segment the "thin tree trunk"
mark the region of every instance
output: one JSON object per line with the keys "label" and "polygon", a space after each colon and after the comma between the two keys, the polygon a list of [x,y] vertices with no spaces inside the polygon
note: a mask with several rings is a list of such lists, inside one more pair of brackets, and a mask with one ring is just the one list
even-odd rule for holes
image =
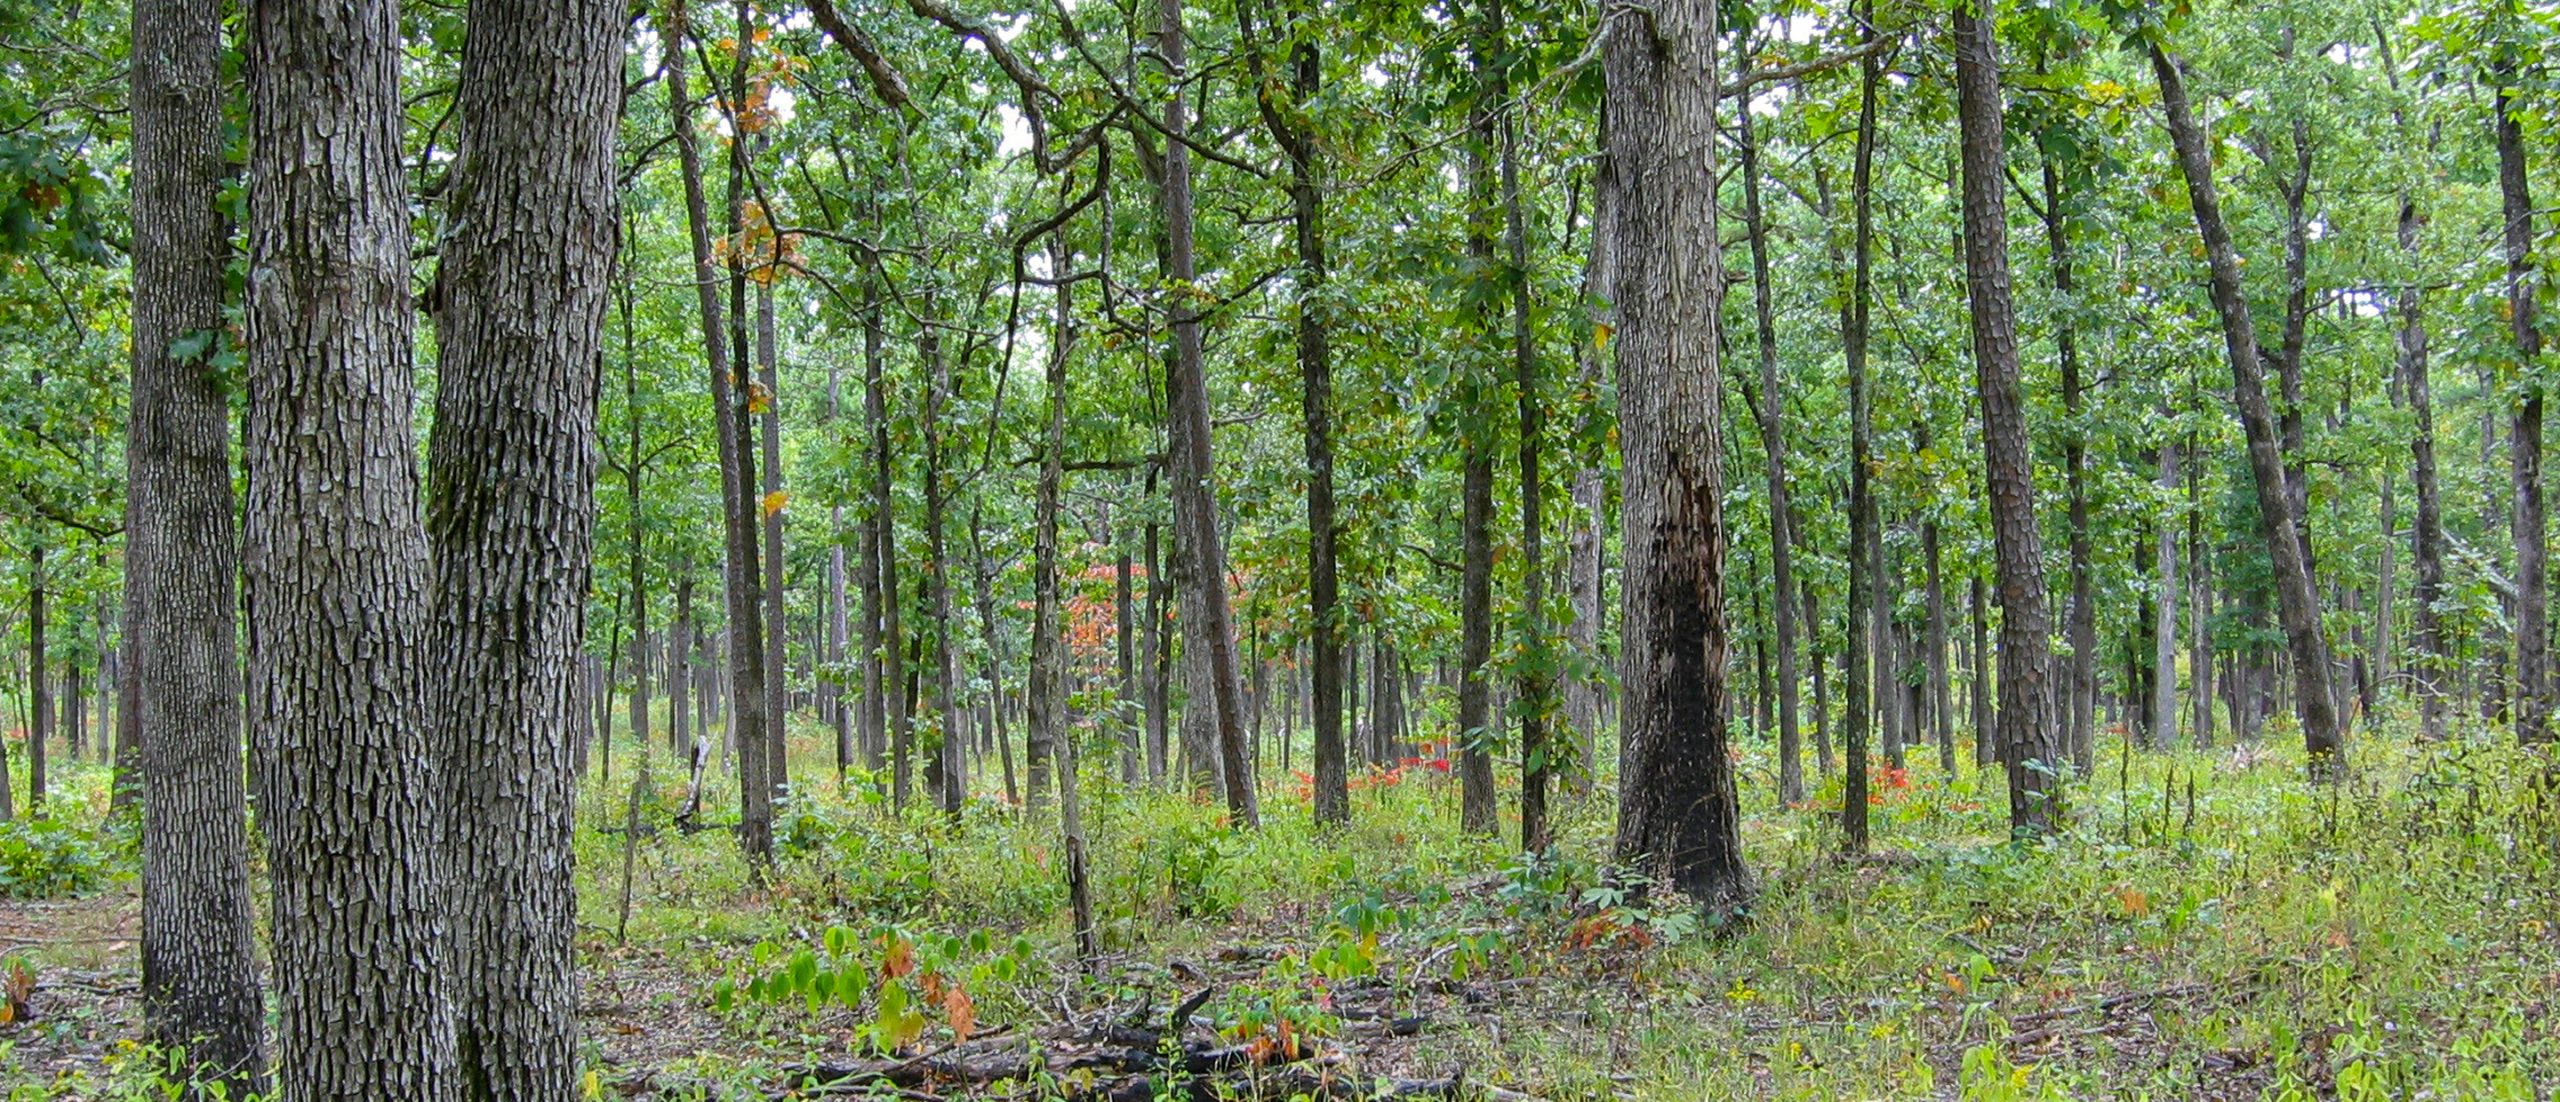
{"label": "thin tree trunk", "polygon": [[2154,43],[2150,56],[2161,90],[2166,117],[2211,270],[2211,296],[2221,320],[2234,382],[2234,399],[2248,439],[2248,450],[2279,599],[2279,614],[2297,680],[2295,701],[2314,774],[2326,773],[2343,741],[2332,688],[2327,646],[2320,629],[2320,608],[2296,532],[2273,417],[2265,394],[2254,328],[2240,282],[2239,262],[2222,221],[2206,138],[2194,121],[2179,63]]}
{"label": "thin tree trunk", "polygon": [[[1506,106],[1501,119],[1501,174],[1508,260],[1511,271],[1512,352],[1518,408],[1523,583],[1521,629],[1523,659],[1516,681],[1522,762],[1521,843],[1524,852],[1544,852],[1551,844],[1547,805],[1552,753],[1549,747],[1549,719],[1553,710],[1554,682],[1547,625],[1547,574],[1544,539],[1545,484],[1541,467],[1545,414],[1538,354],[1532,330],[1529,256],[1520,170],[1518,111]],[[1509,103],[1509,83],[1497,66],[1493,83],[1497,100]],[[1490,0],[1489,10],[1498,17],[1502,10],[1499,0]]]}
{"label": "thin tree trunk", "polygon": [[[49,586],[46,574],[46,549],[40,541],[30,548],[28,566],[29,723],[26,736],[28,779],[28,812],[31,817],[41,817],[49,788],[47,752],[55,717],[47,633]],[[42,389],[42,372],[36,374],[36,389]]]}
{"label": "thin tree trunk", "polygon": [[[2176,693],[2177,613],[2176,529],[2167,522],[2157,524],[2154,553],[2155,603],[2153,629],[2154,680],[2150,717],[2154,749],[2168,749],[2174,741],[2177,724]],[[2179,454],[2176,444],[2164,442],[2159,449],[2158,489],[2164,500],[2175,492],[2179,481]]]}
{"label": "thin tree trunk", "polygon": [[[1071,747],[1060,747],[1065,704],[1064,643],[1059,591],[1058,531],[1069,398],[1068,360],[1075,338],[1072,311],[1072,283],[1057,285],[1048,363],[1044,379],[1047,397],[1037,495],[1034,543],[1034,603],[1027,707],[1028,729],[1026,752],[1030,809],[1037,815],[1046,805],[1050,756],[1055,755],[1059,764],[1062,800],[1073,787]],[[1052,236],[1049,246],[1051,271],[1065,272],[1068,258],[1060,236]],[[1071,857],[1080,857],[1081,832],[1071,826],[1067,834]],[[1090,914],[1078,913],[1078,934],[1089,934]],[[1074,808],[1068,807],[1066,817],[1075,818]]]}
{"label": "thin tree trunk", "polygon": [[2502,55],[2494,74],[2497,79],[2495,131],[2504,227],[2509,320],[2519,366],[2517,395],[2510,419],[2511,528],[2515,550],[2513,573],[2516,587],[2514,629],[2516,655],[2513,715],[2517,739],[2528,743],[2547,740],[2552,701],[2547,618],[2548,550],[2541,470],[2545,395],[2538,364],[2541,351],[2530,188],[2515,66],[2510,56]]}
{"label": "thin tree trunk", "polygon": [[1744,215],[1752,266],[1761,402],[1758,410],[1769,501],[1779,741],[1779,799],[1790,804],[1804,800],[1793,595],[1795,591],[1792,557],[1791,510],[1786,471],[1786,446],[1774,316],[1774,289],[1761,196],[1759,154],[1750,94],[1746,92],[1737,112]]}
{"label": "thin tree trunk", "polygon": [[446,970],[447,888],[440,824],[441,764],[420,718],[425,682],[429,556],[419,511],[411,353],[410,200],[401,162],[400,30],[389,0],[357,0],[327,8],[259,0],[245,16],[249,97],[249,286],[244,567],[250,639],[249,726],[254,731],[261,832],[268,841],[280,1102],[366,1098],[398,1102],[444,1102],[459,1095],[451,977]]}
{"label": "thin tree trunk", "polygon": [[[2067,311],[2057,315],[2056,336],[2065,414],[2065,467],[2068,497],[2069,589],[2066,636],[2073,653],[2066,673],[2067,743],[2075,769],[2084,777],[2094,768],[2093,733],[2096,635],[2086,446],[2087,430],[2084,425],[2085,396],[2075,327]],[[2062,301],[2073,301],[2076,281],[2061,176],[2049,157],[2042,166],[2043,201],[2041,211],[2048,242],[2053,289]]]}
{"label": "thin tree trunk", "polygon": [[[1318,144],[1273,97],[1271,82],[1257,79],[1257,104],[1267,128],[1288,158],[1298,281],[1296,349],[1302,384],[1303,447],[1308,469],[1307,499],[1314,765],[1313,770],[1313,812],[1317,823],[1338,825],[1349,822],[1348,759],[1344,737],[1341,675],[1343,644],[1338,575],[1340,524],[1336,518],[1332,410],[1331,322],[1325,284],[1329,276]],[[1322,71],[1318,44],[1309,36],[1295,35],[1288,54],[1289,91],[1294,103],[1302,108],[1319,97]],[[1246,4],[1238,5],[1248,41],[1254,38]],[[1305,14],[1292,3],[1292,24]],[[1247,54],[1259,73],[1261,54]]]}
{"label": "thin tree trunk", "polygon": [[[1225,555],[1213,489],[1215,474],[1198,311],[1190,299],[1177,295],[1169,299],[1175,368],[1167,377],[1170,466],[1177,524],[1188,538],[1176,541],[1201,616],[1185,618],[1186,644],[1205,648],[1211,700],[1190,703],[1214,708],[1215,746],[1229,814],[1238,827],[1254,827],[1258,818],[1257,800],[1245,736],[1225,572]],[[1194,283],[1193,214],[1185,101],[1179,93],[1169,97],[1164,114],[1172,139],[1165,148],[1163,201],[1172,277],[1178,287]],[[1188,78],[1180,0],[1159,0],[1158,52],[1175,75]]]}
{"label": "thin tree trunk", "polygon": [[[892,809],[903,812],[912,787],[913,715],[906,696],[904,608],[897,556],[893,455],[886,409],[882,308],[876,259],[866,268],[863,288],[865,377],[865,419],[869,442],[869,557],[865,565],[871,581],[866,597],[865,640],[880,681],[878,700],[867,712],[872,724],[871,767],[878,769],[885,748],[893,765]],[[876,605],[877,617],[868,613]]]}
{"label": "thin tree trunk", "polygon": [[740,844],[750,861],[760,866],[771,862],[772,790],[764,748],[770,721],[764,694],[764,618],[759,593],[759,544],[754,496],[756,457],[748,435],[750,393],[733,374],[733,342],[722,339],[726,325],[721,305],[699,154],[684,66],[686,31],[680,9],[672,9],[659,28],[661,43],[678,44],[665,50],[669,102],[686,199],[687,219],[722,478],[730,731],[741,752]]}
{"label": "thin tree trunk", "polygon": [[2003,110],[1989,0],[1960,4],[1953,13],[1964,194],[1964,240],[1989,502],[1994,532],[1995,572],[2003,611],[1999,652],[1999,740],[2006,749],[2012,830],[2045,833],[2062,825],[2062,790],[2056,781],[2064,750],[2049,721],[2048,620],[2030,447],[2017,357],[2008,268],[2003,165]]}
{"label": "thin tree trunk", "polygon": [[1719,11],[1709,0],[1662,0],[1653,6],[1650,40],[1633,32],[1611,36],[1603,52],[1610,117],[1606,171],[1616,174],[1622,204],[1607,224],[1623,268],[1615,285],[1620,316],[1618,400],[1625,458],[1623,520],[1627,551],[1622,627],[1623,745],[1615,856],[1717,913],[1746,905],[1753,889],[1740,852],[1735,780],[1727,749],[1729,631],[1724,612],[1724,526],[1718,304],[1724,289],[1716,216]]}
{"label": "thin tree trunk", "polygon": [[[135,0],[132,27],[132,284],[123,637],[115,799],[121,807],[147,787],[152,810],[142,818],[141,984],[146,1033],[167,1054],[183,1051],[189,1076],[239,1097],[266,1090],[264,1027],[247,848],[242,750],[242,686],[237,627],[239,551],[234,502],[229,392],[202,364],[225,338],[222,311],[231,226],[217,201],[225,180],[221,8],[189,0]],[[0,817],[8,811],[5,757],[0,757]],[[195,358],[172,354],[181,339],[202,348]]]}

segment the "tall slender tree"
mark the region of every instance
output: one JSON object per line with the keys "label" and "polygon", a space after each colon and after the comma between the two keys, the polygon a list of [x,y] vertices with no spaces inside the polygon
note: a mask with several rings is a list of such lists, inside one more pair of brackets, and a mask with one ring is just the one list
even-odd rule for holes
{"label": "tall slender tree", "polygon": [[1952,14],[1961,145],[1964,250],[1995,557],[1995,572],[2002,612],[1996,720],[2010,787],[2010,820],[2014,831],[2047,832],[2061,824],[2063,750],[2051,724],[2046,596],[2032,465],[2017,352],[2007,252],[2002,95],[1996,53],[1994,0],[1959,0]]}

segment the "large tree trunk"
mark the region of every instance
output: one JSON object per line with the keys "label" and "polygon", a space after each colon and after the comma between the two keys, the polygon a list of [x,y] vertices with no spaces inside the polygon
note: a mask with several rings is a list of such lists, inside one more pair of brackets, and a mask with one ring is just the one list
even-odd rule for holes
{"label": "large tree trunk", "polygon": [[1607,223],[1622,267],[1617,282],[1620,424],[1625,458],[1623,508],[1626,555],[1622,626],[1623,746],[1615,856],[1718,913],[1746,905],[1753,890],[1740,851],[1735,779],[1728,753],[1728,627],[1725,616],[1719,304],[1724,288],[1716,215],[1719,12],[1712,0],[1660,0],[1649,19],[1625,22],[1603,50],[1610,125],[1605,149],[1622,201]]}
{"label": "large tree trunk", "polygon": [[677,6],[660,19],[660,42],[676,45],[666,51],[666,83],[679,156],[722,480],[722,521],[724,544],[731,738],[741,750],[740,844],[750,861],[760,865],[771,862],[772,791],[763,748],[771,718],[764,707],[764,621],[758,593],[758,531],[755,514],[755,455],[748,437],[749,391],[732,372],[746,367],[733,357],[719,293],[704,186],[685,68],[683,9]]}
{"label": "large tree trunk", "polygon": [[627,8],[607,0],[474,0],[460,80],[454,189],[437,281],[438,388],[429,447],[427,519],[434,573],[427,659],[431,743],[443,757],[451,936],[446,958],[456,1006],[456,1042],[465,1102],[571,1097],[578,1068],[571,835],[576,775],[567,759],[592,565],[600,339],[616,248],[615,149]]}
{"label": "large tree trunk", "polygon": [[250,623],[250,699],[262,834],[268,839],[280,1102],[359,1098],[448,1102],[460,1089],[444,935],[449,914],[439,809],[442,769],[420,717],[426,674],[428,547],[419,512],[411,363],[410,200],[401,162],[400,31],[391,0],[353,0],[333,7],[255,0],[246,16],[250,114],[247,488],[244,568]]}
{"label": "large tree trunk", "polygon": [[[132,373],[127,428],[127,508],[120,728],[155,732],[134,762],[119,738],[117,798],[147,786],[152,804],[142,823],[142,988],[146,1034],[167,1053],[184,1052],[191,1078],[221,1084],[235,1097],[266,1090],[261,996],[246,841],[237,609],[239,556],[230,450],[230,394],[204,362],[226,338],[221,310],[230,227],[217,202],[225,179],[220,6],[199,0],[136,0],[132,26]],[[201,350],[192,358],[172,354],[182,339]]]}
{"label": "large tree trunk", "polygon": [[[1210,700],[1191,700],[1190,707],[1213,707],[1215,747],[1229,813],[1236,826],[1253,827],[1258,819],[1257,799],[1244,727],[1225,568],[1225,554],[1213,488],[1215,475],[1198,308],[1188,297],[1177,294],[1169,298],[1175,369],[1167,374],[1170,464],[1176,521],[1183,535],[1175,549],[1187,559],[1185,572],[1200,616],[1185,615],[1186,647],[1204,647]],[[1189,287],[1196,279],[1193,239],[1193,205],[1185,101],[1178,93],[1167,100],[1164,121],[1174,137],[1165,148],[1163,198],[1171,276],[1176,287]],[[1187,77],[1181,0],[1160,0],[1158,49],[1170,71]]]}
{"label": "large tree trunk", "polygon": [[2495,127],[2504,228],[2509,319],[2519,368],[2518,389],[2510,420],[2511,529],[2515,550],[2515,732],[2520,741],[2539,742],[2548,738],[2552,705],[2547,618],[2548,551],[2541,468],[2545,395],[2538,364],[2541,351],[2530,190],[2523,127],[2517,116],[2517,76],[2512,59],[2503,56],[2495,73],[2498,82]]}
{"label": "large tree trunk", "polygon": [[1751,254],[1761,402],[1757,411],[1764,454],[1769,513],[1779,740],[1779,798],[1783,804],[1804,800],[1797,663],[1790,497],[1786,472],[1786,446],[1774,316],[1774,286],[1767,243],[1767,226],[1761,200],[1759,151],[1748,92],[1737,111],[1745,227]]}
{"label": "large tree trunk", "polygon": [[2149,48],[2168,123],[2210,268],[2211,296],[2224,329],[2226,349],[2234,380],[2234,400],[2248,440],[2248,453],[2279,600],[2279,615],[2298,680],[2295,703],[2314,773],[2326,772],[2343,739],[2333,697],[2327,644],[2321,632],[2319,599],[2311,583],[2292,515],[2284,466],[2263,381],[2254,327],[2240,281],[2239,262],[2221,216],[2206,137],[2194,121],[2179,63],[2155,43]]}
{"label": "large tree trunk", "polygon": [[2007,254],[2003,160],[2003,113],[1990,0],[1979,0],[1981,6],[1960,2],[1953,13],[1964,204],[1964,238],[1988,494],[1995,546],[1995,574],[2002,608],[1997,726],[2008,772],[2012,830],[2041,833],[2062,823],[2062,792],[2057,780],[2064,750],[2049,720],[2048,617],[2029,440],[2018,364]]}

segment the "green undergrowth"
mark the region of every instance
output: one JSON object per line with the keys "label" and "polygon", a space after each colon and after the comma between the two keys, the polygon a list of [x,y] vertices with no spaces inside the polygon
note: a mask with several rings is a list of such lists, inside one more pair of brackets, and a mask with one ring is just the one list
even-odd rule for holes
{"label": "green undergrowth", "polygon": [[[1350,829],[1317,831],[1296,786],[1266,786],[1261,829],[1234,830],[1213,804],[1092,773],[1083,780],[1101,961],[1089,978],[1076,970],[1055,815],[984,798],[955,821],[922,807],[892,812],[876,778],[855,771],[841,787],[803,730],[772,872],[755,878],[724,828],[735,802],[714,775],[700,832],[675,827],[682,792],[660,763],[641,817],[627,926],[621,902],[632,747],[622,747],[615,785],[587,785],[576,843],[588,1001],[621,1008],[589,1025],[587,1092],[596,1097],[771,1098],[813,1062],[908,1054],[1108,1007],[1166,1009],[1206,989],[1197,1015],[1276,1061],[1307,1045],[1358,1051],[1364,1070],[1426,1076],[1462,1064],[1472,1079],[1543,1098],[2334,1099],[2548,1099],[2560,1071],[2560,808],[2553,759],[2484,730],[2463,741],[2412,746],[2395,720],[2359,737],[2343,782],[2308,781],[2298,749],[2275,745],[2130,755],[2106,737],[2096,771],[2072,784],[2068,835],[2011,841],[1997,771],[1939,772],[1931,752],[1873,775],[1873,855],[1838,855],[1836,777],[1796,808],[1777,805],[1765,747],[1745,745],[1743,830],[1760,891],[1743,920],[1725,925],[1609,866],[1611,781],[1559,799],[1558,845],[1538,857],[1458,830],[1455,781],[1425,769],[1362,777]],[[16,1087],[7,1100],[159,1097],[167,1079],[156,1054],[128,1046],[111,1066],[72,1080]],[[1369,1051],[1357,1017],[1422,1019],[1421,1037]],[[98,845],[104,793],[57,801],[90,823],[66,829]],[[1056,1096],[1078,1083],[1003,1084],[1002,1097]],[[0,1047],[0,1084],[16,1058]]]}
{"label": "green undergrowth", "polygon": [[[2343,783],[2307,781],[2299,752],[2275,745],[2127,756],[2108,738],[2098,771],[2074,783],[2068,836],[2011,842],[1997,772],[1942,774],[1926,752],[1874,777],[1874,856],[1852,861],[1836,855],[1836,778],[1795,809],[1772,800],[1764,751],[1746,752],[1744,831],[1761,892],[1742,924],[1715,928],[1660,892],[1647,897],[1609,869],[1610,789],[1564,799],[1558,848],[1536,860],[1457,830],[1455,782],[1424,770],[1362,784],[1351,829],[1318,832],[1294,791],[1266,788],[1262,829],[1234,831],[1210,803],[1085,777],[1102,978],[1075,980],[1054,818],[986,800],[953,822],[926,809],[890,814],[869,777],[824,778],[789,802],[773,878],[756,886],[724,832],[653,833],[641,847],[627,951],[660,952],[683,968],[691,1012],[713,1019],[716,1050],[674,1068],[604,1068],[605,1077],[747,1091],[808,1060],[930,1048],[976,1028],[1043,1017],[1064,989],[1082,1006],[1171,1004],[1194,985],[1189,965],[1236,954],[1265,961],[1240,979],[1229,969],[1202,1010],[1236,1041],[1272,1046],[1341,1032],[1326,1007],[1361,990],[1419,1007],[1453,984],[1488,993],[1481,1007],[1432,1017],[1427,1058],[1542,1097],[2327,1098],[2547,1098],[2560,1058],[2551,1001],[2560,995],[2560,820],[2548,758],[2492,739],[2414,747],[2387,728],[2361,737]],[[586,925],[607,942],[619,916],[620,835],[588,830],[580,837]]]}

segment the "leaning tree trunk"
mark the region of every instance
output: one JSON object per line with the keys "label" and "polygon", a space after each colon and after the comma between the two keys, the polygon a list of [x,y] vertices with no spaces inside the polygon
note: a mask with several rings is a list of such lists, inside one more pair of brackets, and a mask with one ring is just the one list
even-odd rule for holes
{"label": "leaning tree trunk", "polygon": [[2326,772],[2343,741],[2335,706],[2327,646],[2320,627],[2320,607],[2296,532],[2274,417],[2266,396],[2255,331],[2240,281],[2239,261],[2221,216],[2206,137],[2193,119],[2180,64],[2155,42],[2149,49],[2167,120],[2210,268],[2211,297],[2221,321],[2234,382],[2234,400],[2248,440],[2248,454],[2260,508],[2262,533],[2274,568],[2279,617],[2293,661],[2297,687],[2294,700],[2314,774]]}
{"label": "leaning tree trunk", "polygon": [[443,758],[451,939],[446,949],[465,1102],[570,1097],[578,1070],[574,935],[576,899],[570,864],[575,774],[568,759],[592,560],[600,334],[616,251],[616,136],[627,8],[605,0],[475,0],[461,69],[454,187],[437,281],[438,388],[429,450],[427,518],[434,568],[425,705],[432,745]]}
{"label": "leaning tree trunk", "polygon": [[1620,428],[1624,444],[1623,741],[1615,857],[1717,912],[1745,906],[1753,890],[1740,852],[1735,779],[1728,751],[1727,661],[1730,643],[1724,608],[1724,547],[1719,306],[1724,288],[1716,219],[1719,12],[1712,0],[1659,0],[1649,21],[1629,21],[1605,44],[1604,59],[1610,122],[1605,151],[1622,190],[1606,230],[1616,236]]}
{"label": "leaning tree trunk", "polygon": [[[1257,800],[1244,727],[1221,531],[1212,487],[1215,475],[1198,308],[1179,293],[1169,299],[1175,369],[1168,374],[1169,463],[1176,520],[1187,539],[1176,539],[1176,549],[1188,559],[1185,574],[1193,591],[1200,618],[1185,617],[1186,646],[1204,647],[1211,700],[1189,702],[1214,708],[1215,746],[1229,814],[1237,826],[1254,827],[1258,818]],[[1177,287],[1190,287],[1196,280],[1193,234],[1193,204],[1185,103],[1178,93],[1167,100],[1164,122],[1174,137],[1165,146],[1162,195],[1171,277]],[[1171,71],[1187,76],[1181,0],[1159,0],[1159,51]]]}
{"label": "leaning tree trunk", "polygon": [[2542,338],[2539,330],[2531,203],[2524,134],[2516,103],[2519,96],[2513,60],[2503,58],[2495,74],[2498,80],[2495,129],[2503,210],[2509,319],[2518,363],[2519,388],[2510,420],[2511,529],[2514,543],[2516,682],[2514,693],[2515,732],[2520,741],[2539,742],[2549,737],[2549,719],[2552,708],[2547,619],[2548,551],[2541,468],[2545,395],[2539,372]]}
{"label": "leaning tree trunk", "polygon": [[1994,532],[1995,572],[2003,614],[1998,659],[1998,734],[2008,772],[2012,830],[2042,833],[2061,823],[2062,790],[2057,782],[2064,751],[2049,720],[2048,619],[2030,448],[2017,355],[2006,243],[2002,105],[1990,0],[1958,4],[1953,15],[1964,201],[1964,239],[1989,504]]}
{"label": "leaning tree trunk", "polygon": [[[764,622],[758,591],[758,534],[753,496],[755,457],[747,431],[749,393],[733,373],[732,345],[723,337],[725,328],[699,153],[685,71],[685,49],[666,50],[668,96],[685,195],[686,211],[722,481],[725,604],[728,615],[730,728],[741,755],[739,844],[751,862],[760,866],[772,860],[772,792],[763,751],[770,719],[763,704]],[[660,42],[682,44],[686,38],[682,5],[668,9],[659,25]]]}
{"label": "leaning tree trunk", "polygon": [[250,640],[249,706],[263,834],[268,839],[279,1100],[297,1102],[359,1098],[445,1102],[460,1092],[447,955],[439,761],[422,723],[429,557],[419,508],[413,420],[409,196],[403,171],[399,23],[392,0],[353,0],[331,7],[256,0],[246,15],[250,113],[247,495],[244,563]]}
{"label": "leaning tree trunk", "polygon": [[142,820],[142,998],[147,1035],[167,1053],[184,1052],[190,1077],[241,1096],[266,1090],[261,996],[245,826],[236,591],[239,560],[230,449],[230,393],[205,363],[225,336],[222,309],[230,226],[217,201],[225,179],[220,5],[192,0],[136,0],[132,28],[132,323],[123,652],[119,728],[153,731],[134,776],[119,738],[117,796],[148,786],[152,807]]}

